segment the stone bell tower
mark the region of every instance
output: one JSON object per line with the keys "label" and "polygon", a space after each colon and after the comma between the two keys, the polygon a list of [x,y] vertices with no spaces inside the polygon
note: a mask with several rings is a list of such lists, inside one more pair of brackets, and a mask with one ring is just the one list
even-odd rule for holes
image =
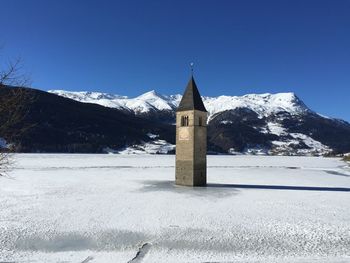
{"label": "stone bell tower", "polygon": [[195,186],[202,186],[206,185],[206,161],[207,139],[207,112],[200,95],[193,77],[192,75],[191,78],[187,86],[176,113],[176,185]]}

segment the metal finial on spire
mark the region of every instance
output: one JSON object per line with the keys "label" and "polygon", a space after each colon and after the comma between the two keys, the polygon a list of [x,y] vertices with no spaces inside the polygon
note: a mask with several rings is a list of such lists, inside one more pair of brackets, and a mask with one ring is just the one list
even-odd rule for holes
{"label": "metal finial on spire", "polygon": [[192,61],[190,64],[191,72],[192,77],[193,76],[194,68],[194,64]]}

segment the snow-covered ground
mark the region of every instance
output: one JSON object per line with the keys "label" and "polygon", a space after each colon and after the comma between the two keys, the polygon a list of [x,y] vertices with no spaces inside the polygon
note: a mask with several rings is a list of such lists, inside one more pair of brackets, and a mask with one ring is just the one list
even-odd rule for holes
{"label": "snow-covered ground", "polygon": [[0,178],[0,262],[192,262],[350,262],[350,168],[339,159],[312,157],[225,156],[208,156],[208,187],[195,188],[174,186],[174,156],[146,155],[93,155],[15,154],[16,166],[9,176]]}
{"label": "snow-covered ground", "polygon": [[136,154],[167,154],[170,152],[175,150],[175,145],[169,143],[164,140],[157,139],[157,140],[152,141],[148,142],[144,142],[140,144],[126,146],[126,147],[119,150],[115,150],[107,148],[104,149],[106,153],[116,153],[125,155]]}

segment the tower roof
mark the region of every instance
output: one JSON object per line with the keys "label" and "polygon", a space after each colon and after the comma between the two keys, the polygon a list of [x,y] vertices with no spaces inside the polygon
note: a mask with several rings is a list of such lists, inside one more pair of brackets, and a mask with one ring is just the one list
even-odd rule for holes
{"label": "tower roof", "polygon": [[207,111],[204,105],[197,87],[193,77],[192,75],[191,78],[187,85],[186,89],[184,93],[180,103],[176,111],[179,112],[179,111],[196,110],[207,112]]}

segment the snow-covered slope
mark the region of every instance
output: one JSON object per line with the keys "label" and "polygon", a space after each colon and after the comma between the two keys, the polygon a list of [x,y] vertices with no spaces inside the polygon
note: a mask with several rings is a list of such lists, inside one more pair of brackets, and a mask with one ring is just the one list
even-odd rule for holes
{"label": "snow-covered slope", "polygon": [[114,154],[114,153],[126,155],[141,154],[168,154],[175,151],[175,145],[171,144],[164,140],[159,139],[159,135],[149,133],[146,135],[154,141],[144,142],[140,144],[128,145],[121,149],[117,149],[105,148],[104,151],[105,153]]}
{"label": "snow-covered slope", "polygon": [[[242,96],[229,96],[207,97],[203,97],[204,104],[209,113],[210,117],[222,111],[235,109],[241,107],[248,108],[254,111],[260,116],[267,116],[274,113],[285,111],[291,114],[298,114],[309,110],[303,102],[293,93],[282,93],[272,94],[267,93],[263,94],[250,94]],[[112,107],[124,110],[132,111],[136,114],[142,113],[146,113],[153,110],[167,110],[172,111],[178,106],[181,100],[182,96],[178,94],[168,96],[159,94],[153,90],[134,98],[130,98],[126,96],[115,95],[97,92],[77,92],[58,90],[50,90],[49,92],[72,99],[82,102],[99,104],[108,107]]]}
{"label": "snow-covered slope", "polygon": [[291,93],[282,93],[272,94],[268,93],[262,94],[250,94],[242,96],[230,96],[208,97],[204,97],[204,102],[210,116],[212,116],[219,112],[230,110],[238,108],[247,108],[257,113],[260,117],[267,116],[281,112],[285,111],[291,114],[297,114],[305,112],[310,110],[306,106],[295,94],[290,92]]}
{"label": "snow-covered slope", "polygon": [[153,110],[167,110],[171,111],[175,109],[179,103],[181,99],[181,95],[177,95],[167,96],[158,94],[157,92],[153,90],[134,98],[129,98],[126,96],[115,95],[106,93],[94,92],[85,92],[87,91],[79,92],[59,90],[50,90],[49,92],[68,98],[82,102],[87,103],[93,103],[108,107],[117,108],[123,110],[132,111],[136,114],[149,112]]}

